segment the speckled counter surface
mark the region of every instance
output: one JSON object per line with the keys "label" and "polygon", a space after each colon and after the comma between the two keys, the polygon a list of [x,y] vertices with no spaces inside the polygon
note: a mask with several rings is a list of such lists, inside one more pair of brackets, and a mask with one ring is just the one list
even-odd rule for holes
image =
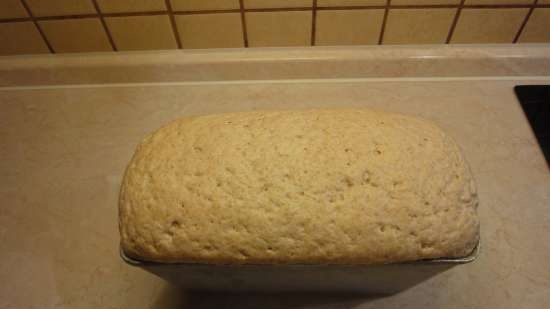
{"label": "speckled counter surface", "polygon": [[[550,242],[546,239],[550,232],[550,172],[513,92],[513,86],[520,84],[550,84],[550,77],[538,76],[423,78],[381,78],[256,81],[173,82],[169,83],[60,86],[5,87],[0,89],[0,232],[0,308],[372,308],[546,308],[550,300]],[[473,263],[456,267],[397,295],[381,298],[354,295],[303,293],[281,294],[243,293],[186,293],[141,270],[125,265],[118,255],[117,198],[122,173],[137,143],[144,135],[166,122],[182,116],[243,110],[316,107],[365,106],[421,116],[435,121],[457,140],[471,166],[478,185],[482,236],[482,255]]]}

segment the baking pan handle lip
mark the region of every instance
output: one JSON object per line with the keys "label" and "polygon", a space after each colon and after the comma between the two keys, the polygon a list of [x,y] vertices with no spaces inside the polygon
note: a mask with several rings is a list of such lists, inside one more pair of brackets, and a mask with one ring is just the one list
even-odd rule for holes
{"label": "baking pan handle lip", "polygon": [[[464,264],[472,262],[479,257],[481,242],[479,241],[470,254],[464,257],[454,258],[441,258],[422,260],[398,263],[390,264],[368,265],[346,265],[349,266],[370,266],[393,265],[401,265],[405,264],[414,265],[430,265],[453,264]],[[119,252],[123,261],[130,265],[140,267],[156,265],[154,266],[193,265],[213,265],[208,264],[188,263],[166,263],[150,261],[144,261],[129,257],[120,245]],[[262,264],[245,264],[243,265],[233,265],[236,266],[265,266]],[[294,264],[290,264],[287,266],[320,266],[318,265]],[[347,266],[339,264],[336,266]],[[232,266],[230,265],[221,265],[224,266]],[[277,265],[281,267],[285,265]]]}
{"label": "baking pan handle lip", "polygon": [[410,262],[413,263],[425,262],[428,264],[464,264],[469,263],[475,261],[478,257],[480,253],[481,242],[482,241],[478,240],[477,244],[467,256],[455,258],[441,258],[426,260],[416,261]]}
{"label": "baking pan handle lip", "polygon": [[119,246],[119,254],[123,261],[130,265],[135,266],[143,266],[146,264],[153,263],[151,262],[141,261],[128,256],[124,251],[122,247],[123,246]]}

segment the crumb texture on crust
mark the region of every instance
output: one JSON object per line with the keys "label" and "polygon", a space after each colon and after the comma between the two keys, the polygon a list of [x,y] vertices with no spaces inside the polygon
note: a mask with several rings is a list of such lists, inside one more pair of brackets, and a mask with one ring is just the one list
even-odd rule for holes
{"label": "crumb texture on crust", "polygon": [[376,264],[442,257],[458,257],[468,255],[477,243],[479,226],[476,210],[478,202],[475,185],[468,167],[455,143],[440,129],[430,122],[412,117],[364,109],[320,109],[293,111],[265,111],[212,115],[180,119],[160,128],[139,145],[126,171],[120,192],[119,214],[122,247],[128,255],[144,260],[167,262],[187,262],[235,264],[255,263],[299,264]]}

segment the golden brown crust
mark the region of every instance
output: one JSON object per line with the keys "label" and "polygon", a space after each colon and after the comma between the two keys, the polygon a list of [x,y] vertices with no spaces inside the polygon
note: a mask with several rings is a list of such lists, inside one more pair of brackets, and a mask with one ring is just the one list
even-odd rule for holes
{"label": "golden brown crust", "polygon": [[126,171],[120,194],[120,222],[122,245],[127,254],[145,260],[169,262],[190,262],[239,264],[246,263],[364,264],[398,262],[429,258],[466,256],[478,241],[477,197],[470,171],[455,143],[433,124],[416,118],[364,109],[320,109],[295,111],[265,111],[214,115],[182,119],[161,128],[141,143]]}

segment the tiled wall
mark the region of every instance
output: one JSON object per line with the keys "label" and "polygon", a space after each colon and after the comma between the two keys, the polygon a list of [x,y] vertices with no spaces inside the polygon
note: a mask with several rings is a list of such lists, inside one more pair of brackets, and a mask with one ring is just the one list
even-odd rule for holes
{"label": "tiled wall", "polygon": [[0,0],[0,54],[52,53],[156,49],[285,46],[384,44],[506,43],[541,42],[550,42],[550,0],[292,0]]}

